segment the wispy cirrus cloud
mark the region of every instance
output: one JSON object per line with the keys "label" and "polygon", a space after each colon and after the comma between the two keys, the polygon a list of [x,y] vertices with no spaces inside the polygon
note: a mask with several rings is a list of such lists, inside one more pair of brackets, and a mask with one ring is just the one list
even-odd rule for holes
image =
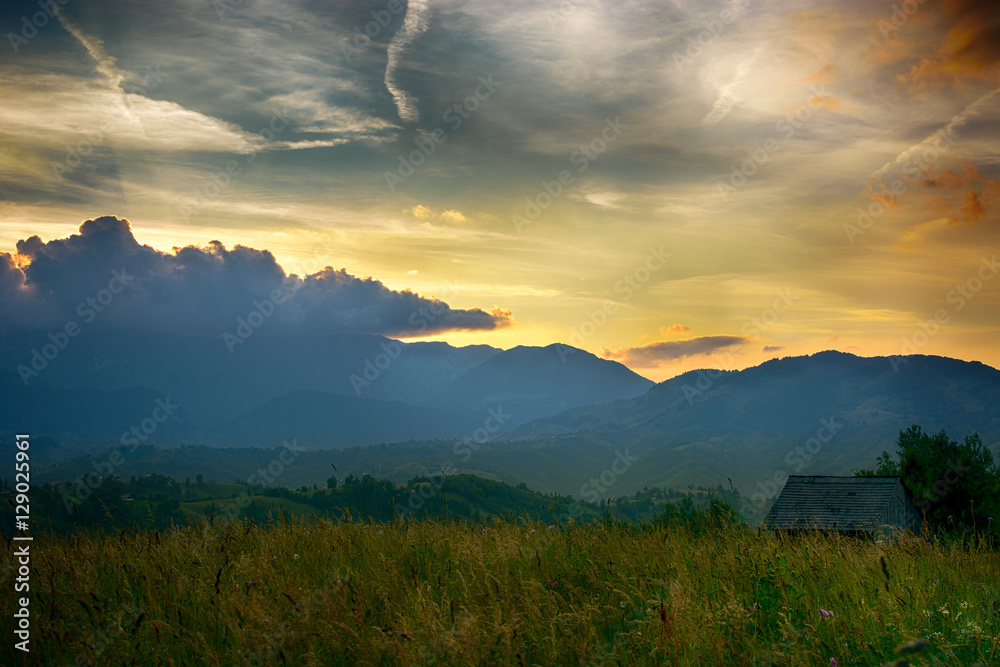
{"label": "wispy cirrus cloud", "polygon": [[398,70],[403,61],[403,54],[413,41],[428,28],[429,0],[409,0],[403,25],[393,38],[388,47],[384,81],[395,102],[400,119],[411,123],[419,120],[419,112],[416,105],[418,99],[404,89],[397,76]]}

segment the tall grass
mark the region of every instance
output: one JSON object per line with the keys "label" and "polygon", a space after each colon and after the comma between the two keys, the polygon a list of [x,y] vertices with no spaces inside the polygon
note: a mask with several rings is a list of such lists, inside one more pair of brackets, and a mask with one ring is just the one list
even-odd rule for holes
{"label": "tall grass", "polygon": [[456,664],[876,665],[902,658],[896,647],[919,638],[929,645],[907,657],[915,664],[1000,664],[1000,557],[984,545],[931,543],[909,535],[888,546],[817,534],[785,538],[722,523],[706,526],[639,526],[617,523],[554,527],[521,521],[485,525],[428,521],[403,525],[308,522],[283,517],[264,526],[237,522],[156,532],[36,538],[33,548],[33,658],[40,664],[139,664],[170,665],[297,664]]}

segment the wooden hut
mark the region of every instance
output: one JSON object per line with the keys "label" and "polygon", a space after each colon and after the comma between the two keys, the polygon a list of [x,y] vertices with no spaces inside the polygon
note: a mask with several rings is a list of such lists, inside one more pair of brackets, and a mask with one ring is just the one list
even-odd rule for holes
{"label": "wooden hut", "polygon": [[777,530],[817,529],[869,535],[905,530],[920,531],[921,519],[899,477],[891,476],[856,477],[812,476],[790,476],[771,508],[764,523],[767,527]]}

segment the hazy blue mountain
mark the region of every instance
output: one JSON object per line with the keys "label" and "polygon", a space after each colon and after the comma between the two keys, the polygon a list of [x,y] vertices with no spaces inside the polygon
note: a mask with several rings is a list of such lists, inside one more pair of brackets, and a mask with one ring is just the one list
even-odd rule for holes
{"label": "hazy blue mountain", "polygon": [[[302,433],[302,442],[311,447],[345,447],[397,440],[475,437],[478,429],[491,436],[537,417],[550,416],[566,408],[636,396],[653,384],[621,365],[566,346],[543,348],[520,347],[506,352],[487,346],[454,347],[440,342],[405,343],[372,335],[300,336],[267,336],[264,328],[240,343],[227,345],[223,338],[123,332],[85,332],[56,353],[47,332],[5,332],[0,338],[0,368],[8,368],[7,387],[25,413],[35,415],[36,434],[68,439],[114,439],[134,422],[133,410],[117,411],[118,394],[141,403],[145,396],[167,396],[182,409],[188,428],[181,433],[161,432],[154,444],[203,444],[233,446],[274,446],[294,431]],[[44,417],[56,409],[52,394],[76,407],[49,421]],[[46,348],[51,358],[45,361],[35,352]]]}
{"label": "hazy blue mountain", "polygon": [[218,445],[249,447],[274,447],[295,438],[299,446],[314,449],[337,449],[350,446],[436,438],[461,438],[470,434],[483,423],[484,417],[470,410],[418,407],[395,401],[381,401],[314,391],[295,391],[267,402],[244,415],[214,427],[209,434],[209,442]]}
{"label": "hazy blue mountain", "polygon": [[6,437],[18,433],[26,433],[32,436],[33,467],[50,464],[107,446],[110,442],[131,448],[137,444],[175,445],[184,441],[192,442],[201,439],[201,433],[187,412],[170,397],[150,389],[141,388],[113,391],[56,388],[34,383],[25,386],[17,375],[0,371],[0,433]]}
{"label": "hazy blue mountain", "polygon": [[[292,485],[322,483],[331,472],[318,463],[328,453],[341,475],[371,473],[401,481],[446,467],[455,472],[478,474],[548,492],[570,493],[585,498],[625,495],[648,486],[672,487],[734,485],[745,495],[776,493],[785,474],[849,474],[854,469],[871,466],[881,450],[893,450],[898,431],[918,423],[931,433],[944,429],[955,439],[977,431],[1000,457],[1000,371],[982,364],[929,356],[911,356],[895,370],[888,358],[863,358],[835,351],[777,360],[738,372],[695,371],[661,383],[639,396],[600,405],[576,408],[530,422],[510,432],[497,432],[471,446],[459,436],[344,449],[336,452],[305,452],[280,482]],[[328,430],[356,428],[345,410],[398,410],[412,434],[431,426],[431,409],[381,404],[364,407],[341,397],[292,395],[264,406],[228,426],[252,434],[286,423],[291,438],[296,425],[321,437]],[[172,468],[192,477],[211,461],[214,476],[246,468],[244,457],[259,458],[257,450],[200,448],[198,459],[171,458]],[[129,457],[126,467],[132,475],[156,472],[163,455],[137,455]],[[73,477],[91,464],[82,459],[42,478]],[[281,445],[279,439],[264,444],[270,447]]]}
{"label": "hazy blue mountain", "polygon": [[774,360],[739,372],[693,371],[659,384],[639,398],[572,410],[527,424],[507,436],[531,447],[545,446],[554,460],[573,462],[577,452],[604,446],[609,452],[627,447],[641,462],[615,483],[615,493],[648,485],[677,486],[732,481],[746,491],[784,474],[850,474],[852,469],[868,466],[882,450],[894,451],[897,433],[915,422],[931,433],[944,429],[955,439],[976,432],[1000,456],[1000,371],[980,363],[922,355],[910,356],[895,369],[889,357],[863,358],[830,350],[810,356]]}
{"label": "hazy blue mountain", "polygon": [[509,417],[506,427],[523,424],[537,418],[556,414],[571,408],[600,404],[641,395],[655,384],[616,362],[601,359],[585,351],[559,344],[542,347],[519,346],[495,355],[463,374],[444,392],[431,401],[430,405],[474,408],[479,409],[503,407]]}
{"label": "hazy blue mountain", "polygon": [[[268,336],[265,326],[240,344],[228,346],[222,337],[186,336],[143,332],[86,332],[75,338],[28,383],[67,388],[83,388],[113,391],[142,386],[171,396],[206,428],[234,419],[265,402],[293,391],[312,390],[373,399],[418,403],[444,391],[461,374],[501,351],[484,345],[457,348],[441,342],[402,343],[374,335]],[[17,374],[19,366],[30,367],[33,351],[50,342],[45,331],[7,331],[0,335],[0,369]]]}

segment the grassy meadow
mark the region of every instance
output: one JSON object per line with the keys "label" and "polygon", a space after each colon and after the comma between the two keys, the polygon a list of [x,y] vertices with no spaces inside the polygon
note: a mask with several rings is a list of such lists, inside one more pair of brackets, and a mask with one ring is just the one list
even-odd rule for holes
{"label": "grassy meadow", "polygon": [[235,521],[170,530],[36,537],[32,550],[32,664],[161,665],[345,664],[372,665],[562,664],[571,665],[877,665],[907,659],[914,665],[1000,665],[1000,554],[982,545],[905,536],[896,543],[883,545],[834,536],[779,537],[734,523],[708,520],[688,525],[633,525],[609,520],[588,525],[549,526],[522,520],[476,524],[467,522],[347,523],[281,518],[264,525]]}

